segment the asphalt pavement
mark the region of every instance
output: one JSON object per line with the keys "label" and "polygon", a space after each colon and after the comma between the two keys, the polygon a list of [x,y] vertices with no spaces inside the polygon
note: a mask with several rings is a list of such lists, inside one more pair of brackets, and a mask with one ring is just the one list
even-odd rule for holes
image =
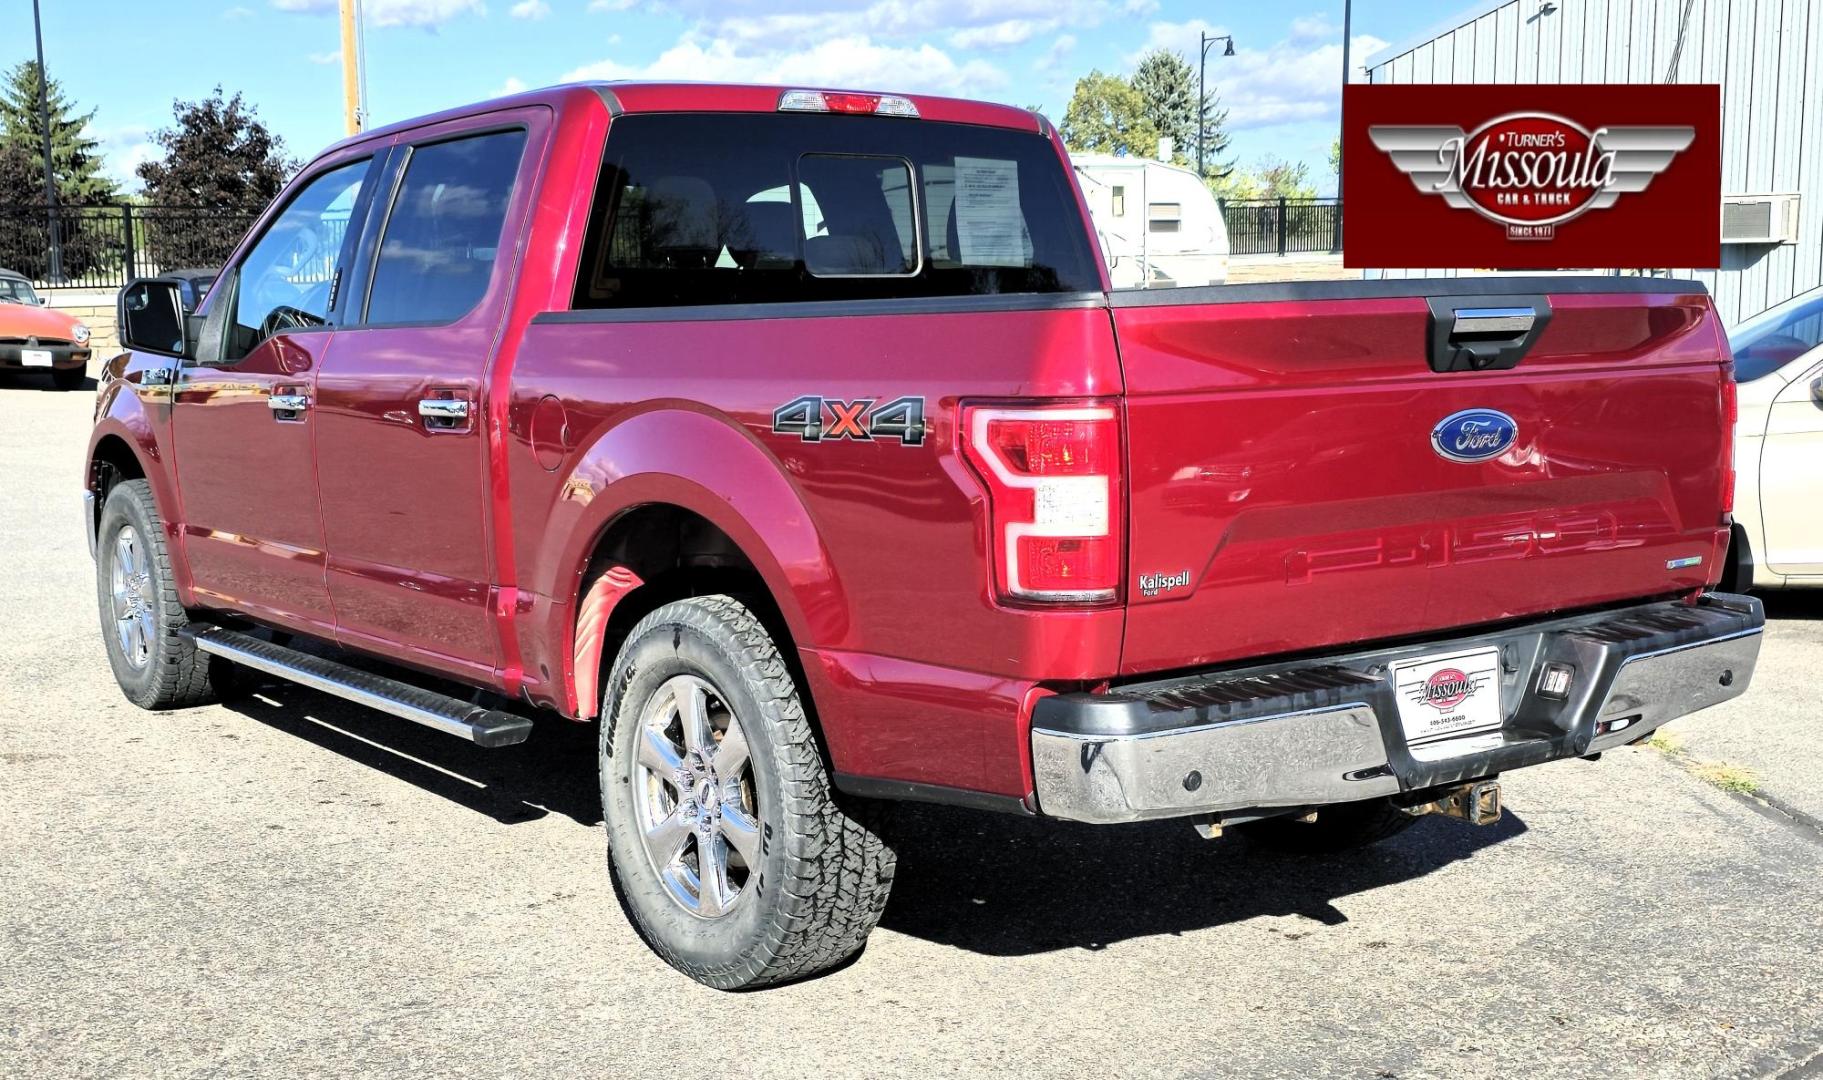
{"label": "asphalt pavement", "polygon": [[247,703],[151,715],[129,706],[116,690],[99,641],[93,569],[78,525],[80,461],[94,395],[0,375],[0,607],[9,621],[0,678],[0,1073],[21,1077],[1139,1076],[1386,1077],[1823,1077],[1823,681],[1823,596],[1778,598],[1755,686],[1743,700],[1673,724],[1656,744],[1507,775],[1504,820],[1484,829],[1434,817],[1370,852],[1323,860],[1273,855],[1234,835],[1210,842],[1178,823],[1096,829],[941,808],[908,807],[892,828],[902,854],[895,896],[867,950],[842,970],[786,988],[731,996],[702,988],[665,967],[634,936],[607,885],[590,726],[548,724],[524,747],[488,751],[300,689],[273,685]]}

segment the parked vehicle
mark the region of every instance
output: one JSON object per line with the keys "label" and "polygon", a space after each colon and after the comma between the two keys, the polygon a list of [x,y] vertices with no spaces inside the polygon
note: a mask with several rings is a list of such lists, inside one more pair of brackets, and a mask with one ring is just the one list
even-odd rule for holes
{"label": "parked vehicle", "polygon": [[617,84],[548,89],[375,130],[333,147],[305,168],[239,247],[198,314],[185,314],[175,282],[142,279],[122,295],[126,353],[108,365],[87,462],[86,507],[108,658],[126,696],[148,709],[211,701],[245,668],[326,690],[493,748],[526,740],[533,721],[601,719],[599,764],[611,873],[640,932],[674,966],[713,987],[757,986],[819,972],[858,951],[883,909],[896,867],[880,803],[911,798],[1098,824],[1181,817],[1210,833],[1241,824],[1266,843],[1335,850],[1391,835],[1426,811],[1492,821],[1503,771],[1620,747],[1676,716],[1739,695],[1751,681],[1764,617],[1757,600],[1712,592],[1727,543],[1733,382],[1710,299],[1696,282],[1585,277],[1317,283],[1112,292],[1057,132],[1027,111],[960,100],[746,86]]}
{"label": "parked vehicle", "polygon": [[1814,289],[1741,324],[1730,336],[1739,396],[1740,420],[1737,430],[1737,508],[1731,564],[1731,586],[1766,588],[1823,586],[1823,289]]}
{"label": "parked vehicle", "polygon": [[1164,161],[1115,155],[1078,153],[1070,156],[1107,262],[1112,287],[1170,287],[1219,284],[1226,282],[1230,249],[1224,217],[1214,195],[1193,171]]}
{"label": "parked vehicle", "polygon": [[17,272],[0,268],[0,369],[43,369],[58,389],[74,389],[85,382],[91,351],[89,345],[90,329],[71,315],[48,308],[46,300],[36,294],[29,280]]}

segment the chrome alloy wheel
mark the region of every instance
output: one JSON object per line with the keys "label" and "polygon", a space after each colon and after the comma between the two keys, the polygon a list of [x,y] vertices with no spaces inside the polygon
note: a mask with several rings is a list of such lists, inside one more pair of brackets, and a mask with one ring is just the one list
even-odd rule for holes
{"label": "chrome alloy wheel", "polygon": [[146,546],[131,525],[123,525],[116,534],[113,552],[111,586],[115,632],[124,658],[134,669],[142,668],[148,663],[156,629],[154,610],[155,601]]}
{"label": "chrome alloy wheel", "polygon": [[684,673],[665,681],[650,698],[642,711],[633,774],[634,800],[645,851],[665,888],[679,904],[698,917],[715,918],[727,914],[740,902],[761,861],[760,827],[746,736],[726,699],[705,679]]}

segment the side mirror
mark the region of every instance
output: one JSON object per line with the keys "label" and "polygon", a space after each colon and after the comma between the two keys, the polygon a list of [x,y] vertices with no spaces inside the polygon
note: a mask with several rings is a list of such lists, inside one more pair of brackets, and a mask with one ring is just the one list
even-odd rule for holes
{"label": "side mirror", "polygon": [[48,305],[48,297],[37,297],[37,305],[43,307]]}
{"label": "side mirror", "polygon": [[128,349],[181,358],[189,358],[192,339],[187,330],[181,283],[173,278],[143,278],[131,281],[120,293],[118,304],[118,325],[121,344]]}
{"label": "side mirror", "polygon": [[1819,406],[1823,406],[1823,377],[1819,377],[1811,383],[1811,394],[1813,399]]}

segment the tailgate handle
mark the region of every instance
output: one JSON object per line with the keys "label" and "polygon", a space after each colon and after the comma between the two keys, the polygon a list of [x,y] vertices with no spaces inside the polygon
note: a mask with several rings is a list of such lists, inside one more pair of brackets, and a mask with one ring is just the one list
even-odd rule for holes
{"label": "tailgate handle", "polygon": [[1498,308],[1455,308],[1452,336],[1459,337],[1466,335],[1522,335],[1530,331],[1536,319],[1536,312],[1530,307],[1502,307]]}
{"label": "tailgate handle", "polygon": [[1552,312],[1545,296],[1513,295],[1443,296],[1426,298],[1430,313],[1428,360],[1432,369],[1438,373],[1512,369],[1520,363],[1550,320]]}

